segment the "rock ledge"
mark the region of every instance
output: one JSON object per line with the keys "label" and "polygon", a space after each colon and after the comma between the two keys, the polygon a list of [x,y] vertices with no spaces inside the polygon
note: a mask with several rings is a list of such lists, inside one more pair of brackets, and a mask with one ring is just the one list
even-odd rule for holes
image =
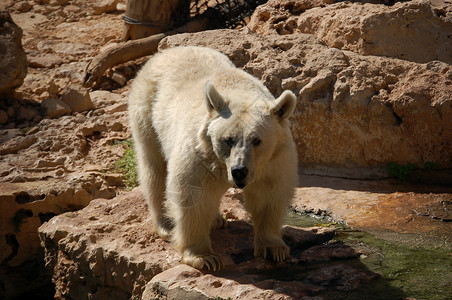
{"label": "rock ledge", "polygon": [[85,208],[77,212],[68,213],[55,217],[40,227],[39,235],[45,250],[46,265],[53,273],[57,299],[104,299],[108,297],[114,299],[149,299],[164,296],[170,299],[189,297],[205,299],[220,297],[256,299],[275,297],[279,299],[293,299],[318,293],[330,288],[338,290],[353,290],[379,276],[365,269],[345,264],[330,264],[335,260],[356,258],[360,252],[348,246],[336,243],[327,243],[334,235],[334,229],[321,227],[307,228],[285,226],[283,230],[285,240],[291,248],[291,259],[280,264],[261,258],[253,258],[252,233],[252,225],[237,217],[246,215],[239,201],[230,193],[224,197],[221,211],[231,219],[227,229],[213,230],[211,236],[214,250],[224,256],[227,268],[219,272],[200,271],[179,263],[180,255],[174,251],[171,245],[161,240],[156,234],[146,218],[147,210],[144,198],[139,190],[134,191],[121,195],[111,200],[101,199],[94,200]]}

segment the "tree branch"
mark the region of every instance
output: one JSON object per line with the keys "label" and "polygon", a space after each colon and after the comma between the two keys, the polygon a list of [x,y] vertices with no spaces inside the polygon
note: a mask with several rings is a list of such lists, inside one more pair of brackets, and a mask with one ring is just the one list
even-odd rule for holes
{"label": "tree branch", "polygon": [[207,28],[207,18],[203,18],[188,22],[188,23],[174,30],[163,33],[157,34],[141,39],[128,41],[120,44],[116,47],[110,49],[105,52],[100,54],[93,58],[87,66],[85,72],[83,85],[86,87],[91,87],[95,85],[102,76],[106,70],[120,64],[127,62],[131,60],[150,55],[156,52],[160,41],[167,36],[185,32],[196,32],[204,30]]}

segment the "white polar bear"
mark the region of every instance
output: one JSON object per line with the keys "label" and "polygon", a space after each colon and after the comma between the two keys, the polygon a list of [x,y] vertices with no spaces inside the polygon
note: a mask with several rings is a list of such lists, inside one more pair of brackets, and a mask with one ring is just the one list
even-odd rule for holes
{"label": "white polar bear", "polygon": [[210,243],[209,232],[218,214],[220,199],[227,189],[232,186],[243,189],[245,196],[245,206],[251,214],[254,227],[254,254],[266,257],[268,250],[275,261],[283,261],[289,254],[289,249],[281,238],[281,225],[297,182],[297,156],[288,121],[296,106],[296,98],[292,92],[286,90],[276,100],[262,83],[242,70],[236,68],[226,56],[212,49],[199,47],[177,47],[156,54],[149,60],[134,80],[129,97],[129,117],[137,154],[139,181],[148,202],[151,218],[160,236],[165,239],[170,237],[173,244],[182,254],[182,261],[196,268],[220,269],[224,264],[221,256],[214,254]]}

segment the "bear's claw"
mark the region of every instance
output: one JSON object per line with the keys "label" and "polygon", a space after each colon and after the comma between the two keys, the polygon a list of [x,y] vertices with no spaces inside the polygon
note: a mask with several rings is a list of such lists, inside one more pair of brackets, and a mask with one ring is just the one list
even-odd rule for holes
{"label": "bear's claw", "polygon": [[214,254],[210,255],[204,256],[184,256],[182,260],[182,262],[195,268],[200,269],[206,268],[209,270],[214,271],[218,271],[224,268],[225,268],[225,264],[223,260],[222,256]]}
{"label": "bear's claw", "polygon": [[285,245],[281,246],[267,246],[255,247],[254,255],[255,257],[260,256],[262,256],[265,260],[267,257],[267,248],[271,252],[273,260],[277,262],[280,262],[284,261],[290,256],[289,252],[290,252],[289,248]]}

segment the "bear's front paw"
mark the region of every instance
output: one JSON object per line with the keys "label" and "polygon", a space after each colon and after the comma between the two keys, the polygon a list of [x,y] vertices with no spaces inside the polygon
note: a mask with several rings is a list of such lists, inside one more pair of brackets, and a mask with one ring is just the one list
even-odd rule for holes
{"label": "bear's front paw", "polygon": [[260,256],[264,257],[262,258],[267,258],[267,251],[270,251],[272,256],[273,260],[277,262],[281,262],[285,260],[290,257],[290,250],[288,246],[280,239],[275,239],[275,241],[271,242],[270,243],[267,239],[267,242],[263,242],[263,241],[255,243],[254,254],[255,257]]}
{"label": "bear's front paw", "polygon": [[156,230],[158,234],[164,241],[168,241],[169,242],[171,237],[171,233],[173,226],[173,225],[170,219],[166,217],[160,217],[158,221]]}
{"label": "bear's front paw", "polygon": [[207,268],[208,270],[217,271],[223,269],[225,266],[222,256],[214,254],[208,255],[197,256],[197,255],[184,254],[182,260],[182,262],[195,268],[200,269]]}

